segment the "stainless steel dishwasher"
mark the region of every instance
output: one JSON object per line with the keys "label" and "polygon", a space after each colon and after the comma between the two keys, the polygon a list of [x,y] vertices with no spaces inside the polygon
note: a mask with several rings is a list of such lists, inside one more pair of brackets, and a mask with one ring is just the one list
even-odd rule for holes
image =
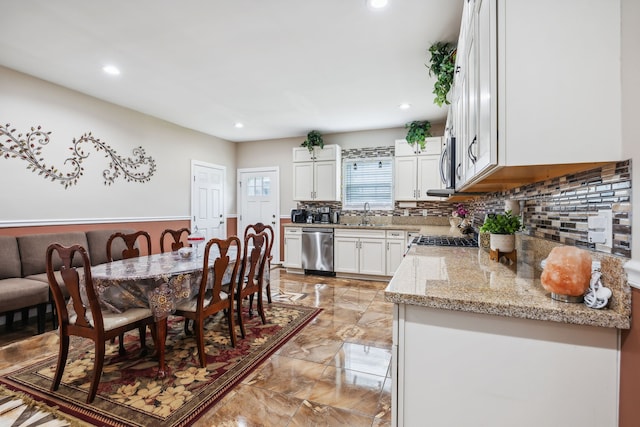
{"label": "stainless steel dishwasher", "polygon": [[334,275],[334,232],[333,228],[316,228],[309,227],[302,229],[302,268],[307,272],[317,272]]}

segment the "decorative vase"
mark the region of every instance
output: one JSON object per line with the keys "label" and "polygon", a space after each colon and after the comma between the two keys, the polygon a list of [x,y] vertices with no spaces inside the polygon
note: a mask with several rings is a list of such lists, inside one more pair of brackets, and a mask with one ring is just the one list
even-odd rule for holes
{"label": "decorative vase", "polygon": [[490,250],[498,250],[499,252],[506,253],[512,252],[515,248],[515,234],[490,234]]}
{"label": "decorative vase", "polygon": [[453,217],[449,217],[449,220],[451,227],[459,227],[463,220],[463,218],[459,217],[455,217],[451,216]]}

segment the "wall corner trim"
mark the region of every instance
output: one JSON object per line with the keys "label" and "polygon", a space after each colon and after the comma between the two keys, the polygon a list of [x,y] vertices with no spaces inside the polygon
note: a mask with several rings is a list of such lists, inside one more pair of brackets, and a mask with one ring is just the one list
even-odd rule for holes
{"label": "wall corner trim", "polygon": [[630,260],[624,264],[624,268],[627,274],[628,280],[629,285],[637,289],[640,289],[640,261],[634,260]]}

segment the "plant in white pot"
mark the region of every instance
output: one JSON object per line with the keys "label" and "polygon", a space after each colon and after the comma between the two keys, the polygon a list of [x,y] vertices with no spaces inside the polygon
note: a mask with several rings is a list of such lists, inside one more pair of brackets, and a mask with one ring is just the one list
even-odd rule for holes
{"label": "plant in white pot", "polygon": [[515,248],[515,233],[521,230],[523,227],[519,216],[514,216],[510,210],[502,214],[488,214],[479,232],[490,233],[490,246],[491,250],[497,250],[505,253],[512,252]]}

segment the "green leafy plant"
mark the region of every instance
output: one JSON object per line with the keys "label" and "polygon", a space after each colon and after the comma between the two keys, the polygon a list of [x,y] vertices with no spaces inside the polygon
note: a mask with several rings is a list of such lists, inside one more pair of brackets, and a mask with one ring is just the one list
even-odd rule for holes
{"label": "green leafy plant", "polygon": [[493,234],[514,234],[522,229],[521,221],[519,216],[514,216],[510,210],[502,214],[488,214],[483,224],[480,228],[480,232],[487,232]]}
{"label": "green leafy plant", "polygon": [[316,145],[322,149],[324,145],[323,139],[319,131],[315,130],[311,130],[307,135],[307,139],[300,145],[307,148],[311,153]]}
{"label": "green leafy plant", "polygon": [[434,103],[440,106],[451,103],[446,99],[453,82],[455,68],[456,54],[457,50],[455,45],[449,43],[437,42],[432,45],[429,49],[431,56],[430,61],[430,65],[426,64],[430,76],[434,75],[437,79],[434,85],[434,89],[432,93],[435,94]]}
{"label": "green leafy plant", "polygon": [[405,126],[408,130],[406,137],[407,143],[413,146],[415,143],[419,143],[421,148],[424,149],[426,144],[425,142],[426,138],[431,136],[430,130],[431,126],[430,121],[414,121],[406,124]]}

